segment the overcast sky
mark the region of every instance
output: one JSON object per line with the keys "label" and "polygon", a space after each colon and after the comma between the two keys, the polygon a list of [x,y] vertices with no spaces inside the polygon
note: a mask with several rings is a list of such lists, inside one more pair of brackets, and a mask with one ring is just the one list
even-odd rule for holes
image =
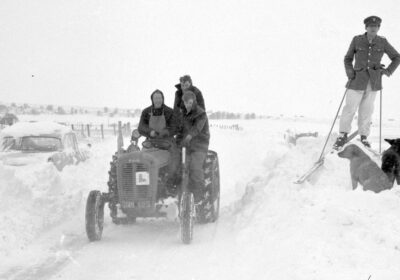
{"label": "overcast sky", "polygon": [[[318,0],[302,1],[290,0],[268,1],[207,0],[191,1],[146,0],[108,1],[40,0],[34,1],[0,0],[0,102],[6,102],[140,108],[150,104],[149,95],[156,87],[165,93],[167,104],[172,105],[175,91],[174,86],[182,74],[190,74],[196,86],[203,92],[207,109],[276,114],[334,115],[343,93],[346,80],[343,63],[343,58],[353,36],[364,32],[363,18],[372,15],[377,15],[383,18],[380,34],[388,38],[389,42],[400,51],[400,5],[397,0],[379,1]],[[384,80],[384,116],[400,117],[400,68],[392,77]]]}

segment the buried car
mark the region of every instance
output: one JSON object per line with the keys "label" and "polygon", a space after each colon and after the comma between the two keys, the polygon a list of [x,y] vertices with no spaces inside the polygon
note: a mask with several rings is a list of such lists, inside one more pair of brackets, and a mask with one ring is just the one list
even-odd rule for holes
{"label": "buried car", "polygon": [[3,129],[0,133],[0,160],[4,165],[21,166],[36,164],[46,162],[52,162],[60,172],[66,165],[77,164],[82,161],[86,160],[89,156],[89,151],[86,149],[81,149],[78,144],[76,135],[70,128],[63,125],[52,122],[21,122]]}

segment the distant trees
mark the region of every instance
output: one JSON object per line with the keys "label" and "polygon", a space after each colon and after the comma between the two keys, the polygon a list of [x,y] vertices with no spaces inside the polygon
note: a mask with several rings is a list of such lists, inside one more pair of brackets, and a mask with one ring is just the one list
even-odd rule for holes
{"label": "distant trees", "polygon": [[31,108],[29,112],[30,114],[35,115],[39,115],[40,113],[40,111],[39,110],[35,108]]}
{"label": "distant trees", "polygon": [[[88,108],[75,106],[76,107],[65,107],[57,105],[47,104],[49,105],[42,104],[34,105],[36,104],[30,105],[26,103],[17,105],[15,102],[9,104],[11,105],[0,104],[0,116],[7,113],[24,114],[30,114],[34,115],[45,114],[71,115],[76,114],[91,114],[99,116],[120,117],[126,117],[131,118],[140,117],[142,110],[137,108],[135,109],[131,109],[111,108],[106,106],[95,109]],[[235,118],[235,114],[231,113],[225,113],[224,117],[231,118]]]}
{"label": "distant trees", "polygon": [[3,114],[7,113],[8,109],[8,107],[6,105],[0,104],[0,113]]}
{"label": "distant trees", "polygon": [[239,113],[226,112],[222,111],[217,111],[215,112],[211,112],[208,116],[209,119],[241,119],[243,118],[247,120],[257,118],[256,114],[254,113],[248,113],[243,115]]}
{"label": "distant trees", "polygon": [[56,113],[61,115],[65,115],[66,113],[66,112],[63,107],[59,106],[57,109],[57,112]]}

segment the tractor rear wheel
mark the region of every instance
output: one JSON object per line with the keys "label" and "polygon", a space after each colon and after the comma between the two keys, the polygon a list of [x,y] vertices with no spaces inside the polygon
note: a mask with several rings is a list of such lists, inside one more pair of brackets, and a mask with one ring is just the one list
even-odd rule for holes
{"label": "tractor rear wheel", "polygon": [[207,223],[214,222],[218,219],[219,215],[220,201],[220,181],[219,166],[218,157],[216,153],[210,150],[207,155],[204,167],[205,189],[203,197],[203,202],[198,208],[197,218],[198,222],[203,223]]}

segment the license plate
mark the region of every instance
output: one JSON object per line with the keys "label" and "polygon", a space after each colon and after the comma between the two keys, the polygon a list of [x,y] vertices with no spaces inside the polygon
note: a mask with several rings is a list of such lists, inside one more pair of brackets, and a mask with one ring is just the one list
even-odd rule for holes
{"label": "license plate", "polygon": [[150,177],[148,172],[144,171],[139,171],[141,172],[136,172],[136,185],[149,185],[150,183]]}
{"label": "license plate", "polygon": [[122,203],[122,207],[127,208],[147,208],[152,206],[151,201],[141,201],[137,202],[124,202]]}

